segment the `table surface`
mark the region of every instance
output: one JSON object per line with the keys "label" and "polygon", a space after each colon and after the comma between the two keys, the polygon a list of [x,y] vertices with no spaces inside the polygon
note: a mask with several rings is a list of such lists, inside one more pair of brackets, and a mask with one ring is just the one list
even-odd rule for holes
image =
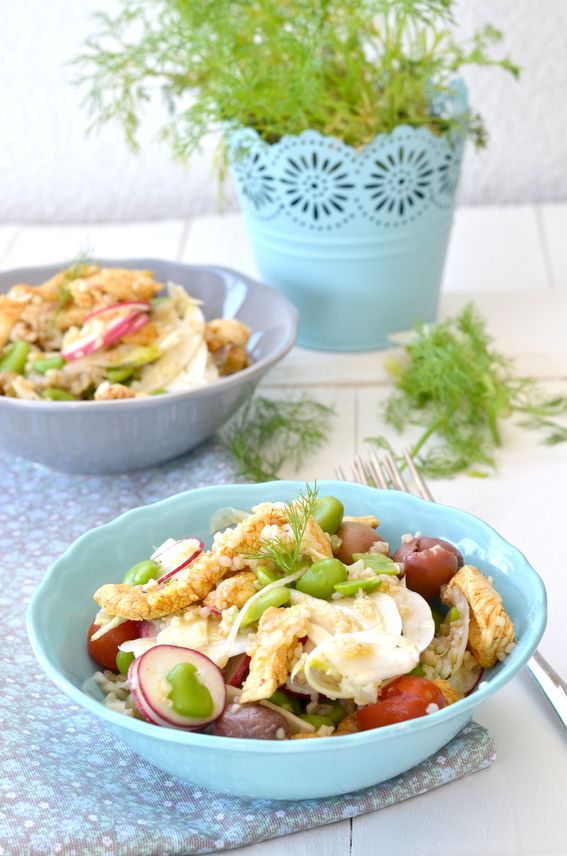
{"label": "table surface", "polygon": [[[491,854],[567,854],[567,771],[566,734],[525,672],[479,709],[476,719],[493,733],[498,757],[491,768],[436,791],[364,817],[233,851],[241,856],[283,856],[291,852],[337,856],[376,854],[387,856]],[[457,211],[445,274],[441,306],[442,315],[453,314],[472,299],[484,316],[499,348],[515,359],[519,372],[538,378],[549,391],[567,393],[567,205],[462,208]],[[561,604],[567,603],[565,549],[561,543],[567,509],[567,446],[546,447],[531,433],[506,424],[497,473],[484,481],[464,476],[432,484],[436,499],[480,515],[523,551],[545,580],[549,602],[549,622],[540,650],[564,677],[567,673],[567,647],[561,634],[564,618]],[[230,266],[256,276],[256,267],[240,216],[224,215],[177,221],[83,225],[0,226],[0,268],[66,261],[85,251],[104,257],[150,256]],[[386,352],[334,354],[295,349],[268,377],[265,393],[281,396],[283,389],[308,390],[309,394],[334,406],[339,414],[331,442],[297,473],[285,472],[301,479],[333,478],[335,464],[347,465],[356,453],[365,451],[364,438],[383,429],[379,405],[392,389],[382,367]]]}

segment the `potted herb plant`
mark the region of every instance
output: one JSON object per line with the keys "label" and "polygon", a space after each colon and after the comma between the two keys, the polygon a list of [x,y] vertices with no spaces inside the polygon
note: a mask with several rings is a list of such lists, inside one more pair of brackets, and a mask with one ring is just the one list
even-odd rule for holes
{"label": "potted herb plant", "polygon": [[122,0],[118,16],[100,16],[101,28],[79,60],[98,122],[120,119],[133,146],[142,110],[157,88],[171,113],[162,130],[177,156],[188,156],[212,130],[223,131],[219,169],[230,163],[262,278],[285,291],[301,311],[300,345],[340,350],[362,350],[386,345],[389,333],[435,317],[465,139],[484,146],[486,134],[480,117],[470,109],[459,71],[466,64],[499,66],[515,75],[519,72],[509,59],[493,59],[489,51],[501,35],[488,25],[462,45],[453,36],[452,0],[152,0]]}

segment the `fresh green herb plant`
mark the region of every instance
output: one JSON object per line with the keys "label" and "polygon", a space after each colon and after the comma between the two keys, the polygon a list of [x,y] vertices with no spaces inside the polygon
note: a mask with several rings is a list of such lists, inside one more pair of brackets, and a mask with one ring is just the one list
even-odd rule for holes
{"label": "fresh green herb plant", "polygon": [[293,574],[298,570],[301,557],[301,545],[310,519],[313,515],[315,505],[318,495],[318,489],[316,483],[312,486],[307,483],[304,495],[302,492],[295,500],[286,504],[283,512],[291,530],[291,537],[285,540],[280,537],[259,541],[256,550],[245,558],[268,561],[273,562],[278,570],[285,576]]}
{"label": "fresh green herb plant", "polygon": [[149,102],[160,97],[168,113],[161,130],[179,157],[192,153],[210,131],[244,126],[254,128],[265,141],[275,142],[284,134],[295,134],[307,128],[337,137],[358,148],[401,124],[427,128],[438,135],[458,131],[482,146],[487,138],[480,117],[472,111],[461,117],[436,106],[449,91],[451,83],[465,65],[497,66],[517,76],[520,71],[508,58],[494,58],[491,51],[502,35],[487,25],[464,44],[456,40],[453,30],[453,0],[217,0],[121,0],[118,15],[98,14],[98,30],[86,43],[85,51],[78,59],[78,81],[88,86],[87,100],[98,124],[118,119],[130,144],[135,148],[141,117]]}
{"label": "fresh green herb plant", "polygon": [[[460,315],[430,326],[418,325],[413,341],[405,347],[404,360],[389,360],[388,368],[393,375],[399,391],[389,398],[385,406],[385,421],[400,433],[409,425],[421,426],[423,431],[410,451],[423,473],[433,477],[448,477],[464,470],[474,475],[487,475],[485,467],[494,467],[494,451],[501,445],[500,420],[515,415],[522,417],[521,426],[547,430],[546,443],[557,443],[567,440],[567,429],[552,418],[567,411],[567,397],[547,398],[532,379],[515,377],[512,362],[495,350],[485,328],[485,322],[470,304]],[[392,450],[386,436],[368,438],[371,443]]]}
{"label": "fresh green herb plant", "polygon": [[307,457],[323,445],[328,438],[331,418],[334,414],[333,409],[317,401],[304,397],[293,399],[274,400],[259,396],[253,398],[240,409],[223,434],[223,442],[236,460],[240,475],[259,482],[277,479],[282,466],[289,462],[297,469]]}

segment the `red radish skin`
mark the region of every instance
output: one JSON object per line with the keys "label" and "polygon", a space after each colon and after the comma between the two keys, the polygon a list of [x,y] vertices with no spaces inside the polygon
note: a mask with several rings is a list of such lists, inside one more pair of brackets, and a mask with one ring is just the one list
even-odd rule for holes
{"label": "red radish skin", "polygon": [[163,550],[153,554],[151,558],[160,565],[167,564],[167,553],[175,548],[178,549],[180,544],[186,541],[191,541],[195,542],[195,550],[191,555],[176,567],[168,571],[157,580],[158,585],[162,584],[187,566],[197,558],[204,551],[204,544],[200,539],[194,538],[188,538],[186,539],[181,539]]}
{"label": "red radish skin", "polygon": [[62,349],[61,354],[65,360],[69,361],[81,358],[89,354],[94,352],[103,346],[101,338],[93,335],[88,335],[79,340],[78,339],[66,348]]}
{"label": "red radish skin", "polygon": [[142,312],[134,310],[125,317],[120,318],[110,323],[105,331],[87,334],[61,350],[62,356],[68,361],[80,358],[115,344],[126,335],[136,332],[149,322],[149,316],[146,311]]}
{"label": "red radish skin", "polygon": [[145,638],[152,637],[156,636],[158,631],[153,621],[149,620],[145,620],[140,623],[139,633],[141,638]]}
{"label": "red radish skin", "polygon": [[[224,677],[219,668],[205,655],[195,650],[171,645],[158,645],[145,652],[131,664],[128,674],[128,681],[136,707],[144,718],[156,725],[194,731],[201,729],[218,718],[222,713],[226,700],[226,691]],[[175,712],[165,693],[163,680],[170,670],[181,663],[192,663],[199,671],[200,678],[206,685],[213,699],[213,710],[211,715],[201,720],[183,716]]]}
{"label": "red radish skin", "polygon": [[117,342],[126,335],[136,332],[150,322],[147,313],[138,313],[119,320],[119,321],[109,324],[107,331],[103,334],[103,347],[109,347]]}
{"label": "red radish skin", "polygon": [[465,694],[465,696],[467,696],[471,694],[478,686],[484,674],[484,668],[481,668],[478,674],[477,680],[475,682],[472,686]]}
{"label": "red radish skin", "polygon": [[228,680],[228,684],[236,688],[240,687],[248,671],[251,660],[250,656],[246,654],[239,655],[238,660],[235,665],[232,674]]}
{"label": "red radish skin", "polygon": [[151,312],[151,306],[149,302],[141,301],[124,301],[124,302],[113,304],[113,305],[97,309],[85,316],[84,323],[93,318],[106,313],[111,313],[118,310],[127,308],[137,313],[140,312]]}
{"label": "red radish skin", "polygon": [[153,552],[150,558],[160,564],[169,551],[179,547],[179,545],[185,542],[195,542],[195,549],[199,548],[201,550],[205,549],[203,541],[195,536],[186,536],[185,538],[177,539],[169,539],[172,543],[165,542],[168,546],[162,546]]}

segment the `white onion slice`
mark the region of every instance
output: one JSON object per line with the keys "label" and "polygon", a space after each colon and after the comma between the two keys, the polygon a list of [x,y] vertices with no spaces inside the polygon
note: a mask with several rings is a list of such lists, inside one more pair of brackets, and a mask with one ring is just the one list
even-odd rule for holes
{"label": "white onion slice", "polygon": [[[314,649],[306,658],[304,671],[307,682],[315,690],[333,699],[340,698],[353,698],[358,703],[365,703],[373,694],[375,699],[378,684],[384,680],[407,673],[413,669],[419,661],[419,654],[414,643],[402,636],[380,633],[371,630],[338,635]],[[326,676],[322,667],[326,667],[330,674]]]}
{"label": "white onion slice", "polygon": [[400,586],[391,588],[390,595],[395,602],[401,616],[402,630],[403,635],[414,643],[420,652],[426,649],[433,639],[435,631],[435,625],[429,604],[421,595],[409,589]]}

